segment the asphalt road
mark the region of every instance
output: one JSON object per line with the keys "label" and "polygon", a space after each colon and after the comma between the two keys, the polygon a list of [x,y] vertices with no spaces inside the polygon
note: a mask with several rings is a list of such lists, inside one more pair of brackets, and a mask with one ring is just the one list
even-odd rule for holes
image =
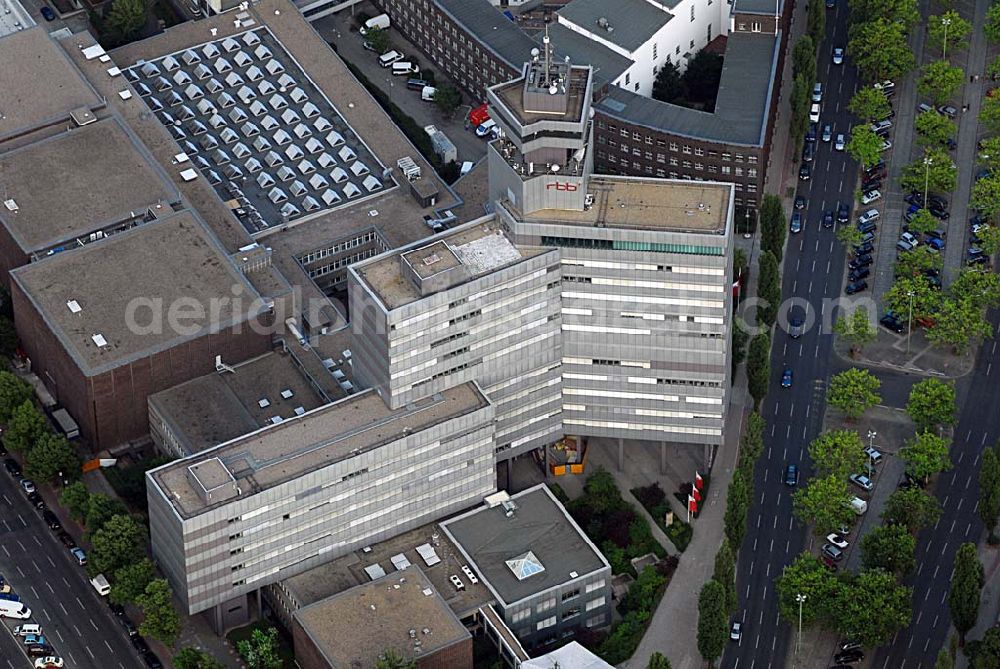
{"label": "asphalt road", "polygon": [[[729,669],[783,667],[793,639],[790,627],[779,619],[774,579],[806,546],[806,529],[793,519],[791,491],[781,482],[785,464],[798,463],[802,483],[813,473],[806,446],[821,432],[827,379],[839,369],[832,349],[833,335],[820,327],[824,314],[829,321],[830,300],[841,297],[845,270],[845,254],[832,229],[823,229],[821,222],[824,210],[835,210],[839,201],[852,202],[858,166],[845,152],[834,151],[832,143],[818,142],[810,181],[798,181],[798,193],[807,199],[804,231],[789,238],[784,264],[783,297],[797,299],[792,316],[800,318],[806,304],[816,320],[799,339],[792,339],[779,324],[773,341],[771,390],[761,410],[768,423],[763,454],[755,472],[755,500],[748,514],[748,530],[738,563],[738,590],[744,629],[741,642],[731,644],[724,655],[722,666]],[[818,73],[824,92],[819,126],[832,123],[834,137],[841,132],[848,137],[853,118],[846,107],[858,84],[856,72],[849,62],[841,66],[832,65],[832,47],[847,45],[847,4],[840,3],[827,13],[827,38],[819,50]],[[793,370],[793,387],[780,388],[780,378],[785,367]]]}
{"label": "asphalt road", "polygon": [[[8,629],[24,622],[38,623],[58,655],[64,658],[66,668],[133,669],[144,665],[108,608],[91,586],[84,569],[76,564],[66,549],[44,523],[39,512],[29,503],[14,479],[4,470],[0,469],[0,573],[34,613],[30,621],[3,619]],[[32,665],[6,630],[0,629],[0,669],[21,669]]]}

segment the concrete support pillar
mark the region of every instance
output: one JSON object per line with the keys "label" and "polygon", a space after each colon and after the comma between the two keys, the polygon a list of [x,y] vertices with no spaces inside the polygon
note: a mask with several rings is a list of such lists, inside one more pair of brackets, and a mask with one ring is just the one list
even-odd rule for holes
{"label": "concrete support pillar", "polygon": [[550,468],[549,463],[549,455],[548,445],[543,446],[543,478],[548,481]]}
{"label": "concrete support pillar", "polygon": [[620,437],[618,439],[618,471],[624,471],[624,439]]}
{"label": "concrete support pillar", "polygon": [[704,449],[704,468],[706,472],[710,471],[712,458],[713,446],[710,444],[705,444]]}
{"label": "concrete support pillar", "polygon": [[668,441],[660,441],[660,474],[664,476],[667,472],[667,463]]}

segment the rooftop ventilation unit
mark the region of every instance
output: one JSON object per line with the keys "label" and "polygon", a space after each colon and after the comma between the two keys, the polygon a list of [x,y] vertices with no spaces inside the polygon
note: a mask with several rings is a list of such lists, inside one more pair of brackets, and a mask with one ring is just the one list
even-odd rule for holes
{"label": "rooftop ventilation unit", "polygon": [[99,333],[92,335],[92,339],[95,345],[99,347],[104,347],[108,345],[108,343],[103,335]]}
{"label": "rooftop ventilation unit", "polygon": [[76,300],[69,300],[66,304],[71,313],[78,313],[82,311],[82,308]]}

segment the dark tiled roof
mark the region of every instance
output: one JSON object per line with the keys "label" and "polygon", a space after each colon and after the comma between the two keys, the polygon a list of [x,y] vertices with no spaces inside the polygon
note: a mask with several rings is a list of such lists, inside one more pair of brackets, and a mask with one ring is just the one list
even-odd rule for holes
{"label": "dark tiled roof", "polygon": [[436,0],[439,6],[454,20],[515,69],[520,70],[523,64],[530,59],[530,50],[538,45],[516,24],[506,17],[486,0]]}
{"label": "dark tiled roof", "polygon": [[[635,51],[655,35],[673,16],[665,10],[657,7],[645,0],[616,0],[612,3],[602,0],[573,0],[558,11],[559,16],[585,29],[601,36],[607,40],[629,51]],[[598,26],[597,21],[602,18],[608,19],[611,30],[606,30]]]}
{"label": "dark tiled roof", "polygon": [[729,36],[721,80],[714,113],[707,113],[643,97],[616,87],[610,87],[608,96],[595,105],[599,111],[623,121],[691,138],[754,146],[763,145],[781,38],[780,34],[774,37],[758,34],[734,34]]}

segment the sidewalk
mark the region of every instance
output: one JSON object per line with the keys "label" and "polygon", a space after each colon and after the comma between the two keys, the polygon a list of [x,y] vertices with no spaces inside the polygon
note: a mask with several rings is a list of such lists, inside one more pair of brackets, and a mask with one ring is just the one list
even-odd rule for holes
{"label": "sidewalk", "polygon": [[[914,327],[910,333],[909,347],[906,334],[899,335],[877,326],[877,340],[863,346],[856,358],[849,355],[850,343],[840,336],[835,338],[834,351],[844,362],[852,366],[859,366],[890,369],[923,376],[955,379],[965,376],[971,372],[975,363],[974,352],[958,355],[934,346],[927,341],[923,328]],[[973,352],[978,346],[971,348]]]}

